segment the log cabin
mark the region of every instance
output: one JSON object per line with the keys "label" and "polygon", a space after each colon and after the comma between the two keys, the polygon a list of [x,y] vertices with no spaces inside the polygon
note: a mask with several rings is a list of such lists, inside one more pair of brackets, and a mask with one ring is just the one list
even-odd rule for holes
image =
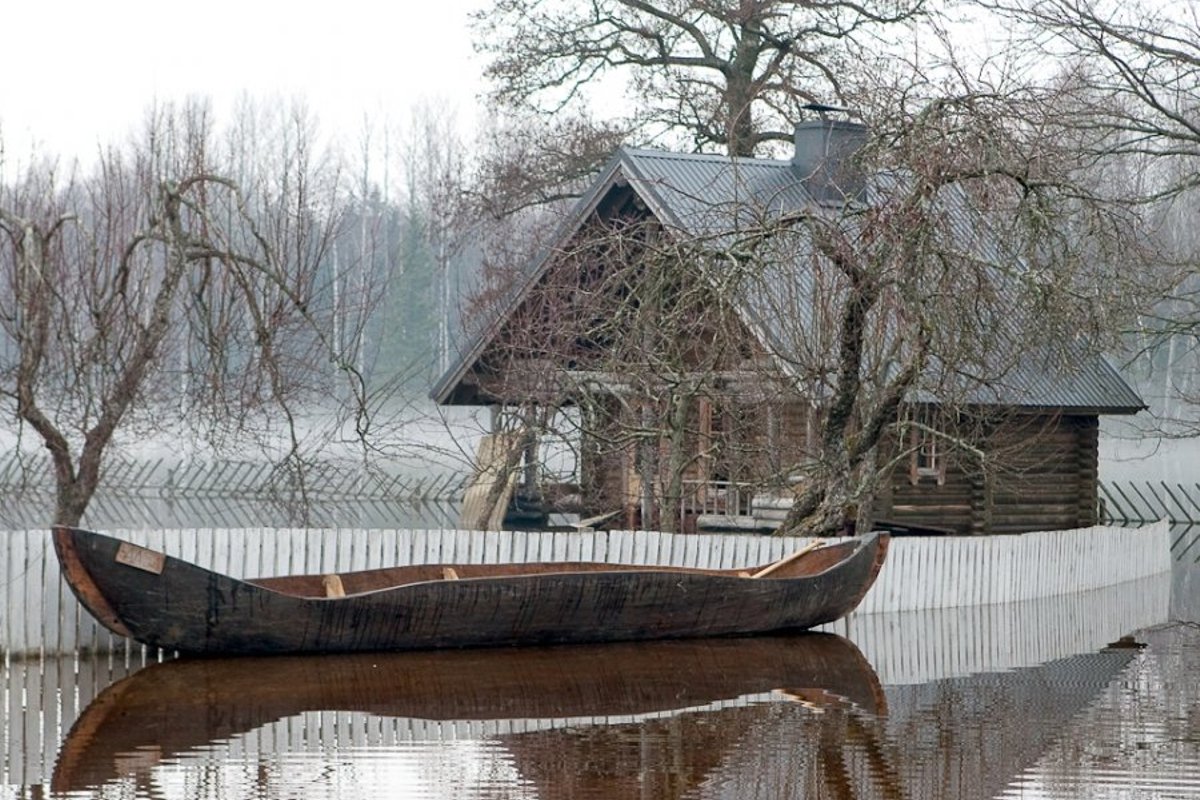
{"label": "log cabin", "polygon": [[[804,466],[818,450],[830,394],[799,353],[836,350],[827,297],[848,291],[812,268],[827,259],[792,221],[870,205],[871,178],[853,160],[868,131],[856,122],[824,119],[798,124],[792,159],[743,159],[620,147],[565,219],[543,253],[529,262],[484,323],[463,337],[458,357],[430,392],[437,404],[492,406],[495,426],[482,494],[506,504],[519,475],[534,484],[538,436],[556,410],[573,407],[578,510],[615,526],[689,530],[716,528],[769,530],[778,526],[805,480]],[[953,389],[926,359],[922,379],[907,389],[871,453],[878,477],[848,517],[900,532],[980,534],[1062,529],[1094,525],[1098,517],[1099,422],[1102,414],[1136,414],[1145,404],[1105,357],[1082,343],[1024,347],[989,333],[965,344],[973,364],[988,362],[990,378]],[[1005,258],[964,195],[939,207],[958,252],[969,251],[972,263]],[[735,281],[712,262],[758,263],[752,278]],[[501,517],[491,508],[465,525],[498,527]],[[1001,302],[995,330],[1012,328]],[[892,320],[867,345],[886,341]],[[876,364],[880,375],[896,374],[897,365]],[[786,239],[786,250],[765,246]]]}

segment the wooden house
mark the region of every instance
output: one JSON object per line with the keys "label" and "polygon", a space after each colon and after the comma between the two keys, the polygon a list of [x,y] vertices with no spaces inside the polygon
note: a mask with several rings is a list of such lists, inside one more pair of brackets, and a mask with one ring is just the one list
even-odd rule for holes
{"label": "wooden house", "polygon": [[[495,430],[511,446],[491,449],[489,496],[500,497],[535,460],[530,437],[513,433],[515,418],[539,430],[553,408],[576,407],[579,499],[583,514],[609,514],[614,525],[687,530],[702,526],[762,529],[778,525],[796,490],[823,411],[821,393],[806,391],[803,375],[780,366],[805,338],[824,335],[810,318],[821,297],[822,283],[810,275],[774,273],[774,283],[721,288],[704,269],[680,272],[650,295],[645,288],[659,278],[651,256],[669,249],[676,265],[692,262],[687,246],[736,259],[740,233],[802,214],[844,206],[864,181],[848,157],[866,136],[862,125],[825,120],[797,125],[795,156],[791,160],[746,159],[621,148],[561,225],[554,240],[497,305],[494,318],[465,338],[459,357],[431,391],[435,402],[519,409]],[[1145,405],[1105,358],[1078,346],[1069,363],[1024,352],[1003,370],[1003,379],[964,390],[952,407],[927,390],[909,392],[878,448],[882,473],[869,508],[857,512],[893,529],[973,534],[1059,529],[1095,524],[1098,512],[1098,433],[1101,414],[1134,414]],[[679,418],[673,428],[651,425],[650,412]],[[968,213],[951,226],[976,242]],[[655,329],[653,313],[674,315],[672,325]],[[637,329],[633,348],[621,333]],[[781,332],[794,319],[800,334]],[[612,277],[637,262],[637,270]]]}

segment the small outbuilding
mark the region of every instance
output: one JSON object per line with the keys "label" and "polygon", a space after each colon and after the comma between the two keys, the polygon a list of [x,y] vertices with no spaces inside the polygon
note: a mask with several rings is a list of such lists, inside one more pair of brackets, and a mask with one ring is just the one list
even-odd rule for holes
{"label": "small outbuilding", "polygon": [[[519,485],[536,483],[537,437],[563,408],[575,433],[574,505],[584,518],[594,515],[615,526],[691,530],[701,527],[768,529],[778,526],[805,480],[803,465],[817,447],[830,396],[792,354],[823,336],[818,311],[829,288],[811,273],[778,267],[768,246],[748,244],[750,233],[861,201],[864,179],[851,164],[866,130],[853,122],[822,120],[797,126],[795,156],[789,160],[748,159],[619,148],[575,206],[542,256],[529,263],[491,318],[463,340],[459,357],[431,390],[438,404],[491,406],[500,410],[474,503],[507,502]],[[980,360],[1012,358],[987,381],[961,387],[950,403],[926,382],[904,392],[872,455],[879,475],[863,508],[848,508],[846,514],[897,530],[975,534],[1061,529],[1094,525],[1098,517],[1098,435],[1101,415],[1137,413],[1145,405],[1104,356],[1079,343],[1048,352],[1042,347],[1011,353],[996,345]],[[700,248],[730,260],[763,259],[754,280],[722,282],[711,269],[683,270],[662,282],[661,263],[687,263]],[[986,250],[977,216],[950,202],[948,230]],[[612,331],[641,325],[637,348]],[[882,360],[899,357],[878,346],[881,374],[903,368]],[[657,280],[656,298],[671,300],[658,308],[643,290]],[[816,257],[793,237],[790,252]],[[651,311],[664,315],[660,327],[645,322]],[[621,320],[637,304],[640,322]]]}

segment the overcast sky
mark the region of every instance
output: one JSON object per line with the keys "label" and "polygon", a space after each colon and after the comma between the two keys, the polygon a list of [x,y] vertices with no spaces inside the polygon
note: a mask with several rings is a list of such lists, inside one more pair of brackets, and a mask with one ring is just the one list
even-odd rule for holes
{"label": "overcast sky", "polygon": [[51,2],[0,1],[0,129],[10,157],[25,160],[32,145],[62,155],[88,157],[100,143],[121,138],[141,122],[144,111],[153,101],[207,95],[220,113],[241,93],[270,97],[305,96],[327,130],[344,130],[352,136],[366,114],[403,120],[414,103],[425,98],[458,105],[461,118],[469,119],[482,84],[466,26],[466,14],[479,0],[439,0],[435,2],[381,2],[346,0],[316,4],[302,0],[210,0],[200,3],[137,0],[57,0]]}

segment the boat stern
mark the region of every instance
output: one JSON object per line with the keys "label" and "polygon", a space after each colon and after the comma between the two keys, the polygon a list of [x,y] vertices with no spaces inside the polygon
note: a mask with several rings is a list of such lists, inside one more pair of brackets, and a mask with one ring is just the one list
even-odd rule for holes
{"label": "boat stern", "polygon": [[51,533],[63,577],[78,600],[99,623],[112,632],[123,637],[133,638],[131,633],[121,620],[109,600],[100,588],[81,555],[89,538],[100,538],[86,530],[64,526],[53,526]]}

